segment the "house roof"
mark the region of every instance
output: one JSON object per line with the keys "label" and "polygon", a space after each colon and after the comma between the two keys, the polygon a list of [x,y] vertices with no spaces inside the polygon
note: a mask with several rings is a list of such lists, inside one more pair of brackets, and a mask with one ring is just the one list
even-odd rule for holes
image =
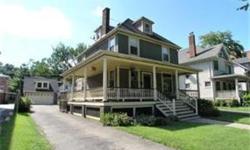
{"label": "house roof", "polygon": [[36,82],[41,81],[49,82],[50,86],[50,91],[52,91],[57,92],[59,88],[58,85],[58,80],[56,79],[54,79],[42,77],[34,76],[36,77],[24,77],[23,83],[24,82],[23,86],[23,90],[26,91],[32,92],[36,92]]}
{"label": "house roof", "polygon": [[196,48],[197,52],[197,55],[194,57],[190,57],[189,54],[189,48],[184,49],[179,51],[178,55],[179,59],[179,63],[182,64],[183,64],[199,61],[210,58],[218,56],[219,52],[223,49],[223,44],[217,44],[219,45],[215,45],[210,47],[202,48],[203,47],[198,47]]}
{"label": "house roof", "polygon": [[234,62],[241,64],[250,63],[250,59],[246,57],[242,57],[244,58],[239,58],[234,60]]}

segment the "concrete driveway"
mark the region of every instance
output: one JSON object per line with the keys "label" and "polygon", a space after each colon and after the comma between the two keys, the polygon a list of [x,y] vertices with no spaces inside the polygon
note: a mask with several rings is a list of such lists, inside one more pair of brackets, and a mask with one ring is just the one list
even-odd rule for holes
{"label": "concrete driveway", "polygon": [[70,150],[68,149],[77,150],[169,150],[171,149],[159,144],[155,143],[141,138],[110,127],[103,127],[98,121],[87,119],[80,117],[64,113],[58,112],[58,106],[32,106],[34,112],[32,116],[35,121],[42,129],[46,135],[48,139],[55,148],[57,150]]}

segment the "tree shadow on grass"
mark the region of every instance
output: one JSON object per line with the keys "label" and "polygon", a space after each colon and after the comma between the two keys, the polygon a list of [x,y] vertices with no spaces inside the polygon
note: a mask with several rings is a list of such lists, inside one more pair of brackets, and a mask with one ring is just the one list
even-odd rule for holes
{"label": "tree shadow on grass", "polygon": [[203,126],[208,126],[212,124],[202,123],[196,123],[190,122],[178,121],[174,121],[176,122],[171,122],[164,126],[156,126],[154,127],[158,128],[171,131],[184,130],[191,128],[195,128]]}
{"label": "tree shadow on grass", "polygon": [[[216,117],[209,117],[212,119],[224,121],[231,122],[237,122],[242,119],[244,119],[250,118],[249,114],[244,113],[234,112],[220,111],[220,116]],[[250,123],[250,119],[249,120],[249,121],[247,121],[248,123],[246,124],[250,124]]]}
{"label": "tree shadow on grass", "polygon": [[14,114],[9,121],[5,122],[1,125],[0,126],[1,129],[0,134],[0,149],[3,150],[10,150],[12,135],[13,137],[14,126],[15,128],[16,115]]}

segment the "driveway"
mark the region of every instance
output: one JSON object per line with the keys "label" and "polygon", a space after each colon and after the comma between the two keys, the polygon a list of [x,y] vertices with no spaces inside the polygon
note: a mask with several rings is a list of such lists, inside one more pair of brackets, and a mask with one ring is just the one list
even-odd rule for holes
{"label": "driveway", "polygon": [[54,146],[56,150],[67,150],[71,149],[76,150],[169,150],[171,149],[159,144],[155,143],[141,138],[110,127],[103,127],[98,121],[87,119],[81,117],[59,112],[58,110],[58,106],[32,106],[34,112],[32,116],[35,121],[42,129],[50,142]]}

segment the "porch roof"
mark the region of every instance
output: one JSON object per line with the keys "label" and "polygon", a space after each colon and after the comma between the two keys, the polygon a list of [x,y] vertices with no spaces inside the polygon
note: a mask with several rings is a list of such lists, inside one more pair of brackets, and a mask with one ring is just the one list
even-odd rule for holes
{"label": "porch roof", "polygon": [[155,65],[157,67],[175,70],[177,70],[183,73],[196,73],[202,70],[195,69],[187,66],[169,63],[145,58],[124,54],[119,53],[115,52],[111,52],[106,50],[99,50],[84,61],[80,63],[73,67],[61,74],[62,76],[66,76],[79,69],[94,61],[105,57],[109,59],[109,58],[114,59],[119,59],[124,61],[133,62],[136,64],[136,63],[151,66]]}
{"label": "porch roof", "polygon": [[246,76],[247,75],[233,74],[229,74],[225,75],[221,75],[213,77],[211,78],[215,80],[224,79],[233,79],[237,78],[243,81],[250,81],[250,77]]}

